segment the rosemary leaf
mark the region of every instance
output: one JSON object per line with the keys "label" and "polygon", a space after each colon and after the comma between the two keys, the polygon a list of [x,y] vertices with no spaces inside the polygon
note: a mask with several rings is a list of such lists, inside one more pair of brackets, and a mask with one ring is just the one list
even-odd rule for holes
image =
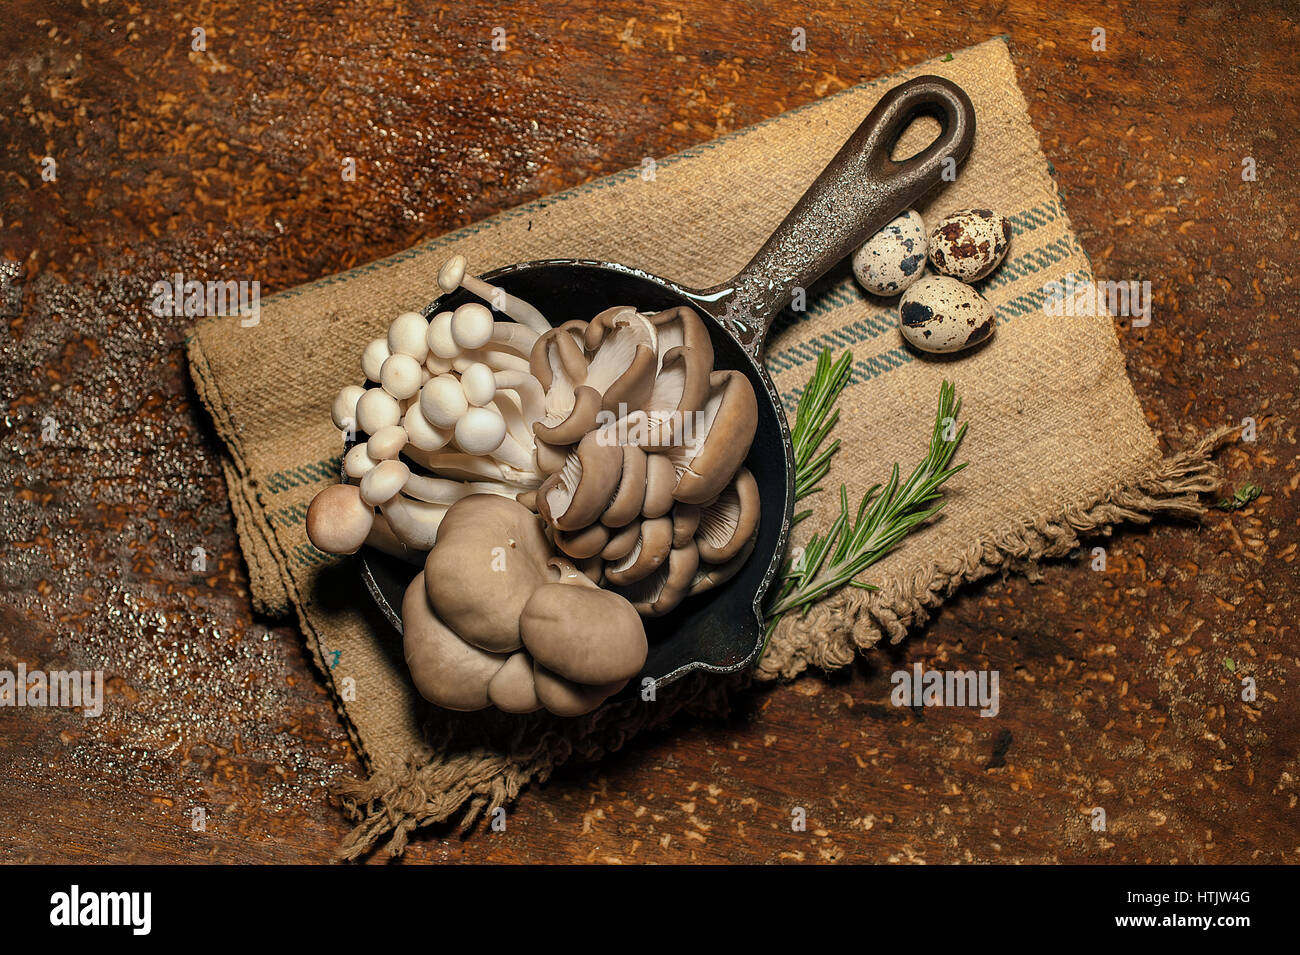
{"label": "rosemary leaf", "polygon": [[[968,425],[955,426],[961,406],[953,385],[945,380],[942,385],[927,454],[904,481],[899,466],[894,464],[887,482],[871,487],[862,497],[855,510],[850,510],[847,487],[840,485],[840,512],[823,534],[814,534],[796,558],[788,558],[778,578],[779,584],[769,601],[767,635],[787,612],[806,613],[813,604],[845,586],[869,590],[878,589],[855,578],[890,552],[912,531],[942,510],[942,485],[966,464],[950,465]],[[820,354],[811,379],[799,401],[797,422],[792,433],[796,464],[796,500],[820,490],[819,483],[829,471],[831,457],[839,447],[838,440],[822,451],[821,447],[839,416],[834,404],[850,379],[852,356],[846,352],[833,363],[829,349]],[[796,518],[801,521],[812,512],[803,510]]]}

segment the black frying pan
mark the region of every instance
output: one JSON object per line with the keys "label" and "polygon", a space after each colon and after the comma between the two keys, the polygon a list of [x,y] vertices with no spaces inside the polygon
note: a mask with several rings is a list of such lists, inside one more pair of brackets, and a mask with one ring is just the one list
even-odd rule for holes
{"label": "black frying pan", "polygon": [[[760,361],[765,336],[773,320],[792,299],[797,288],[806,288],[941,181],[945,168],[952,169],[968,154],[976,130],[973,106],[963,90],[939,76],[921,76],[888,91],[739,276],[709,290],[695,290],[624,265],[584,260],[547,260],[512,265],[482,275],[485,280],[536,306],[555,326],[574,319],[586,321],[608,307],[629,305],[647,313],[687,304],[700,313],[713,341],[716,368],[744,371],[752,383],[758,400],[758,430],[746,463],[761,490],[761,521],[755,549],[743,568],[725,584],[684,601],[668,615],[645,621],[650,648],[645,668],[633,687],[649,676],[661,687],[696,669],[728,673],[753,663],[764,642],[763,598],[780,567],[787,545],[794,502],[794,463],[789,430],[778,393]],[[361,553],[364,581],[387,618],[401,630],[400,608],[405,590],[418,571],[411,564],[366,547]],[[898,163],[890,155],[903,130],[922,113],[937,117],[942,132],[924,151]],[[462,288],[436,299],[424,312],[428,317],[476,299]]]}

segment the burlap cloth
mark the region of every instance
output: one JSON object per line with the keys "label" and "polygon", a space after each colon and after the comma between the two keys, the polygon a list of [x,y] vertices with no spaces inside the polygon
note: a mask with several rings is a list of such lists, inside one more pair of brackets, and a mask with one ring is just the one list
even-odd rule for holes
{"label": "burlap cloth", "polygon": [[[242,328],[238,317],[206,319],[193,330],[188,345],[193,379],[229,452],[226,475],[257,609],[274,615],[294,610],[369,775],[337,782],[335,794],[357,823],[339,855],[355,859],[382,840],[397,854],[415,827],[451,819],[468,825],[571,757],[594,758],[673,716],[720,713],[743,685],[843,666],[885,637],[897,641],[961,583],[1070,552],[1082,535],[1105,531],[1115,522],[1200,513],[1199,494],[1216,488],[1209,437],[1186,453],[1163,459],[1129,383],[1110,318],[1047,316],[1042,308],[1044,283],[1072,275],[1090,282],[1090,265],[1069,224],[1019,91],[1005,41],[994,40],[833,96],[658,162],[654,182],[631,170],[525,205],[378,262],[277,295],[264,303],[259,326]],[[998,311],[999,327],[991,345],[956,360],[930,360],[909,352],[898,337],[895,302],[868,299],[842,267],[813,289],[806,314],[780,322],[769,342],[767,362],[790,410],[821,348],[854,351],[854,381],[841,399],[840,449],[827,485],[846,483],[854,494],[883,477],[894,460],[908,467],[923,455],[942,378],[954,380],[971,430],[959,455],[970,466],[950,483],[945,513],[865,575],[880,591],[845,590],[779,628],[755,672],[739,678],[688,678],[660,693],[657,702],[621,701],[579,720],[447,714],[423,703],[408,680],[398,635],[373,608],[352,561],[319,554],[304,537],[303,518],[311,497],[336,478],[341,445],[327,410],[340,384],[359,380],[359,352],[399,311],[423,308],[435,295],[435,271],[448,254],[464,253],[476,271],[527,259],[577,257],[623,262],[701,288],[736,274],[886,89],[922,72],[949,77],[967,90],[977,110],[978,138],[960,176],[920,210],[929,222],[959,207],[989,207],[1010,217],[1014,231],[1007,260],[981,287]],[[837,501],[813,498],[818,514],[800,527],[795,543],[825,524]],[[938,129],[926,119],[908,134],[918,147]]]}

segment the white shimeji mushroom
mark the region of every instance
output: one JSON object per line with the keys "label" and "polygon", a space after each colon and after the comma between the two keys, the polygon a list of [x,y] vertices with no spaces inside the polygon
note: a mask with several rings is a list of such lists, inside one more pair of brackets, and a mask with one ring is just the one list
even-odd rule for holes
{"label": "white shimeji mushroom", "polygon": [[463,352],[480,348],[490,342],[495,321],[489,309],[480,303],[470,302],[459,306],[453,313],[450,325],[451,335],[458,349]]}
{"label": "white shimeji mushroom", "polygon": [[418,550],[429,551],[436,541],[438,528],[448,508],[444,505],[417,500],[400,493],[396,493],[381,505],[381,511],[398,539],[408,546]]}
{"label": "white shimeji mushroom", "polygon": [[461,287],[491,304],[493,308],[504,313],[517,322],[532,329],[540,334],[546,332],[551,326],[534,306],[466,272],[467,262],[463,255],[453,255],[439,270],[438,285],[447,294]]}
{"label": "white shimeji mushroom", "polygon": [[408,442],[408,436],[404,427],[400,423],[382,428],[371,435],[366,443],[366,453],[375,462],[392,459],[396,459]]}
{"label": "white shimeji mushroom", "polygon": [[406,312],[397,316],[389,326],[386,341],[391,354],[404,354],[422,363],[427,356],[429,348],[427,340],[429,323],[422,314],[415,312]]}
{"label": "white shimeji mushroom", "polygon": [[491,403],[496,394],[497,386],[493,370],[487,365],[480,362],[475,362],[468,365],[461,374],[461,385],[466,398],[471,405],[483,407]]}
{"label": "white shimeji mushroom", "polygon": [[402,422],[409,444],[422,451],[437,451],[443,448],[452,440],[453,432],[452,428],[440,428],[430,423],[425,416],[419,402],[411,404],[405,413]]}
{"label": "white shimeji mushroom", "polygon": [[459,420],[464,416],[469,406],[460,379],[450,373],[433,378],[423,386],[420,392],[419,406],[424,416],[429,423],[439,428],[454,428]]}
{"label": "white shimeji mushroom", "polygon": [[453,338],[451,327],[453,312],[449,311],[443,311],[438,313],[429,321],[426,340],[431,355],[449,362],[460,354],[460,349]]}
{"label": "white shimeji mushroom", "polygon": [[402,489],[410,475],[410,468],[401,461],[390,459],[381,461],[362,478],[360,484],[361,499],[371,506],[379,506],[388,501]]}
{"label": "white shimeji mushroom", "polygon": [[425,370],[421,362],[408,354],[396,351],[383,361],[380,371],[380,382],[384,390],[398,400],[409,398],[417,393],[424,381],[423,374]]}
{"label": "white shimeji mushroom", "polygon": [[402,409],[398,400],[381,388],[370,388],[358,399],[356,409],[356,423],[358,428],[368,434],[373,434],[385,427],[399,423],[402,418]]}
{"label": "white shimeji mushroom", "polygon": [[370,457],[366,443],[360,443],[353,446],[344,456],[343,465],[344,472],[349,478],[360,480],[377,465],[377,461]]}
{"label": "white shimeji mushroom", "polygon": [[342,431],[353,431],[357,428],[356,417],[356,406],[361,396],[365,393],[365,389],[357,385],[347,385],[340,390],[331,407],[331,417],[334,425]]}
{"label": "white shimeji mushroom", "polygon": [[361,361],[361,367],[366,378],[371,381],[377,382],[381,381],[381,371],[384,361],[392,354],[386,338],[380,338],[370,342],[363,351]]}

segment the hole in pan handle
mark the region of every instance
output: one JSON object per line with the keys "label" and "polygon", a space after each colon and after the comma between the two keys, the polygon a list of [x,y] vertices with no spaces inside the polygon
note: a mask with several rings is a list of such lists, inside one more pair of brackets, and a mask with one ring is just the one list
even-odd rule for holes
{"label": "hole in pan handle", "polygon": [[[956,83],[928,74],[909,81],[887,92],[829,163],[738,277],[697,294],[703,299],[716,303],[729,331],[752,357],[758,359],[770,322],[791,300],[797,287],[805,289],[943,180],[944,169],[953,169],[967,157],[975,135],[975,112],[969,97]],[[922,152],[898,162],[890,156],[904,130],[922,114],[936,117],[942,129],[938,135]]]}

